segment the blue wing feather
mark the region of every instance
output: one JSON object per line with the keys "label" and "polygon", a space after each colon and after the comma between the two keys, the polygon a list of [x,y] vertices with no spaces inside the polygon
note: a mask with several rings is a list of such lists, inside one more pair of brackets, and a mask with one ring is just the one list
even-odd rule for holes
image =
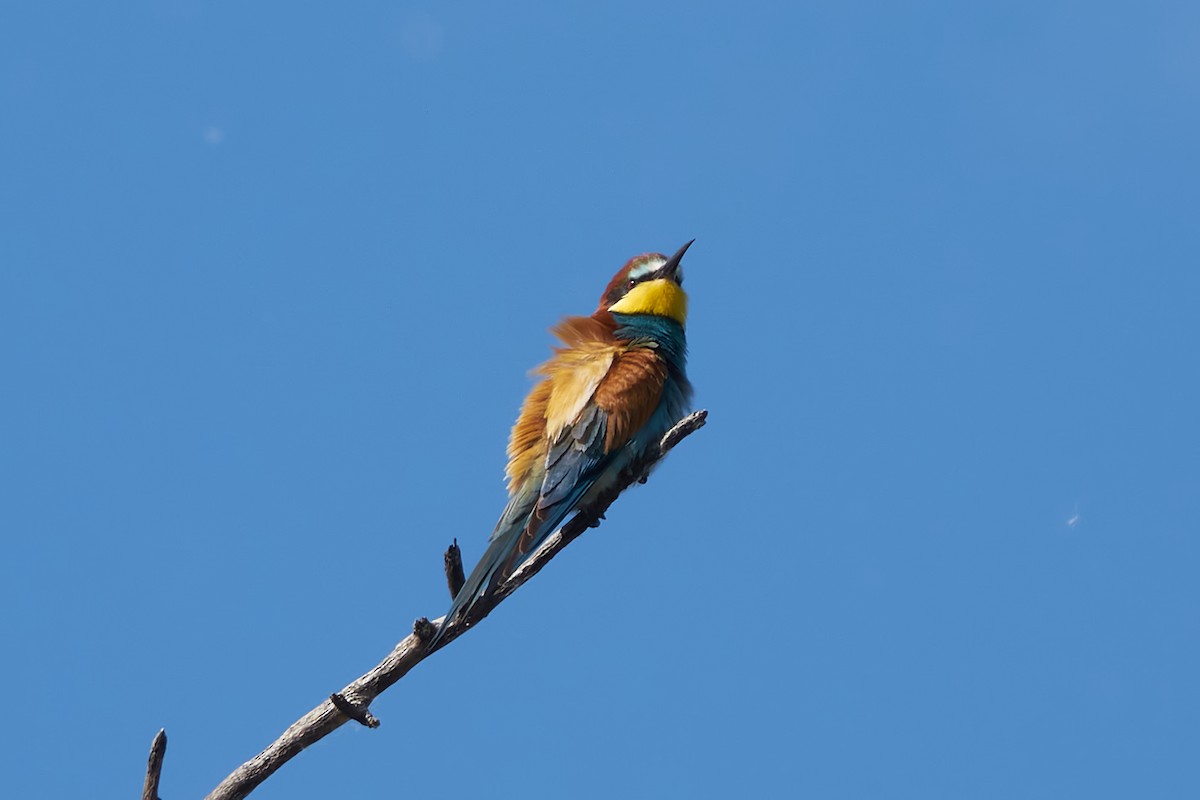
{"label": "blue wing feather", "polygon": [[594,404],[589,404],[580,414],[573,425],[563,431],[549,447],[539,483],[532,480],[511,497],[491,537],[489,546],[455,598],[431,646],[439,642],[448,622],[466,613],[484,597],[490,595],[498,584],[511,575],[564,521],[604,472],[612,458],[604,452],[608,414]]}

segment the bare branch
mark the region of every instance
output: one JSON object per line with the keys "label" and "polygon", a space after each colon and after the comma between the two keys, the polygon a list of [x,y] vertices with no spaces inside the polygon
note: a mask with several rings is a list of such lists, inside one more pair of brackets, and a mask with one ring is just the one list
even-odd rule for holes
{"label": "bare branch", "polygon": [[[417,664],[433,652],[426,645],[436,629],[428,619],[420,618],[414,624],[414,632],[401,641],[380,663],[296,721],[274,742],[259,754],[236,769],[207,796],[206,800],[240,800],[302,750],[318,741],[351,719],[374,719],[367,710],[376,697],[401,679]],[[625,471],[614,488],[589,507],[581,510],[542,544],[517,572],[500,586],[490,602],[477,605],[468,619],[459,621],[449,628],[437,646],[439,650],[468,630],[539,571],[568,544],[589,528],[597,526],[608,508],[625,489],[635,482],[643,482],[655,465],[678,443],[705,424],[708,411],[700,410],[684,418],[663,437],[658,448]]]}
{"label": "bare branch", "polygon": [[148,761],[147,771],[143,786],[142,800],[159,800],[158,791],[167,742],[165,729],[160,729],[153,739]]}

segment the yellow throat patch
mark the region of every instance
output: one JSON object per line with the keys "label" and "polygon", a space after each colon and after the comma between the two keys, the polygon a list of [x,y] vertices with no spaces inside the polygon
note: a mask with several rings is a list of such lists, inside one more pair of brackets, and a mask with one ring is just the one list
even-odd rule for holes
{"label": "yellow throat patch", "polygon": [[624,296],[608,309],[611,313],[628,314],[647,314],[671,318],[681,325],[685,325],[687,313],[687,296],[681,287],[672,280],[660,278],[639,283]]}

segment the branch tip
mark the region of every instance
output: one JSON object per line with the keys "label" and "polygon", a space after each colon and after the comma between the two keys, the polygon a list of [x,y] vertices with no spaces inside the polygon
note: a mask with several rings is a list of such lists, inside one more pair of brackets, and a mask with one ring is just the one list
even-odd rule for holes
{"label": "branch tip", "polygon": [[153,739],[148,761],[147,772],[144,783],[142,798],[146,800],[160,800],[158,796],[158,789],[167,743],[165,729],[160,729]]}
{"label": "branch tip", "polygon": [[705,408],[690,414],[675,424],[663,437],[660,441],[658,459],[662,457],[686,437],[703,427],[706,423],[708,412]]}
{"label": "branch tip", "polygon": [[444,568],[448,587],[452,600],[456,597],[465,582],[465,575],[462,560],[461,550],[455,538],[444,554]]}

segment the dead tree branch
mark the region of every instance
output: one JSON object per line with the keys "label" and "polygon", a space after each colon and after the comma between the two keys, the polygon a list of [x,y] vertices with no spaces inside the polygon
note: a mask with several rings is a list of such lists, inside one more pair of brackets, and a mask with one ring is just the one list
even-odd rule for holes
{"label": "dead tree branch", "polygon": [[[370,703],[384,691],[404,677],[413,667],[433,652],[425,644],[438,628],[427,619],[421,618],[414,623],[414,632],[401,641],[380,663],[296,721],[262,752],[237,768],[208,795],[206,800],[240,800],[301,751],[324,737],[348,721],[355,720],[370,727],[377,727],[379,722],[369,710]],[[596,527],[607,509],[625,489],[635,482],[644,482],[655,465],[678,443],[705,424],[708,411],[700,410],[684,418],[665,435],[656,450],[629,467],[612,491],[597,499],[592,506],[582,509],[534,552],[521,568],[499,587],[491,602],[478,605],[467,619],[460,620],[447,630],[437,649],[442,648],[471,628],[497,605],[535,575],[566,546],[590,527]],[[455,576],[452,561],[456,559],[448,552],[446,558],[447,574],[452,590],[461,577],[461,558]]]}
{"label": "dead tree branch", "polygon": [[158,790],[167,742],[165,729],[160,729],[153,739],[148,761],[147,771],[144,782],[142,800],[159,800]]}

